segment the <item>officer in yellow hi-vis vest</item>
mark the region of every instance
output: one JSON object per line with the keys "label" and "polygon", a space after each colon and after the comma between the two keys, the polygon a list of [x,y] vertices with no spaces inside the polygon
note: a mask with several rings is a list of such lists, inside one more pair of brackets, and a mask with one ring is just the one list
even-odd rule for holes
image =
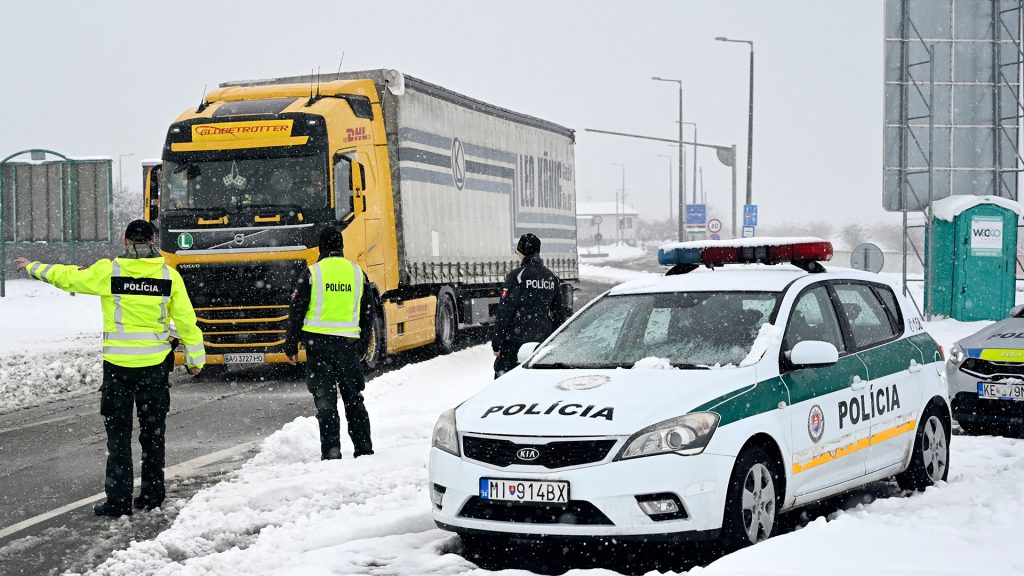
{"label": "officer in yellow hi-vis vest", "polygon": [[[155,230],[150,223],[138,219],[127,226],[124,239],[125,254],[113,260],[102,259],[84,270],[72,265],[44,264],[16,258],[17,271],[26,270],[29,276],[69,292],[100,296],[104,319],[103,334],[103,376],[101,408],[107,434],[106,501],[95,506],[93,511],[100,516],[132,515],[132,507],[148,510],[161,506],[164,499],[165,419],[170,403],[168,373],[165,362],[172,350],[170,341],[173,329],[185,347],[185,360],[190,374],[197,375],[205,363],[203,337],[183,282],[179,274],[168,266],[155,248]],[[132,501],[133,465],[131,450],[133,405],[138,409],[142,462],[140,495]]]}
{"label": "officer in yellow hi-vis vest", "polygon": [[284,350],[291,364],[296,364],[300,338],[307,354],[306,377],[307,388],[313,395],[319,424],[322,460],[340,459],[340,418],[337,405],[340,390],[355,457],[373,454],[369,419],[361,393],[366,386],[359,359],[366,353],[368,339],[359,335],[369,335],[374,312],[369,282],[359,266],[343,257],[343,241],[340,231],[333,227],[324,230],[319,237],[320,260],[299,276],[290,307],[290,325]]}

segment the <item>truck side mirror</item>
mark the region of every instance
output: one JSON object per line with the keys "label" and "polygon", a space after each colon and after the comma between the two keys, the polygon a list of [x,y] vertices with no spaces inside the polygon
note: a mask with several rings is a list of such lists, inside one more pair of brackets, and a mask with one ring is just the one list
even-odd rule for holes
{"label": "truck side mirror", "polygon": [[1024,304],[1018,305],[1011,308],[1010,313],[1010,317],[1019,318],[1024,314]]}

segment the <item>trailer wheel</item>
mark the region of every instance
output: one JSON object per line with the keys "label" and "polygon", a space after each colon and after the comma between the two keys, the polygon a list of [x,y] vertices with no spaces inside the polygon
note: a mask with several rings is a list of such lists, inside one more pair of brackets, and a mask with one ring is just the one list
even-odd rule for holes
{"label": "trailer wheel", "polygon": [[446,354],[451,353],[454,349],[457,330],[457,318],[455,310],[454,298],[448,290],[443,290],[438,296],[437,310],[435,318],[435,348],[439,354]]}

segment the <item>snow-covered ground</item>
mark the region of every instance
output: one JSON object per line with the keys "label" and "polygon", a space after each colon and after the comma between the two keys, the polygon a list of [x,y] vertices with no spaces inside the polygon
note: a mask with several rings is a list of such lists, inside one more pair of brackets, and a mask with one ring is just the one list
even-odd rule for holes
{"label": "snow-covered ground", "polygon": [[640,259],[652,254],[656,256],[657,250],[657,246],[653,246],[653,252],[645,248],[643,244],[637,244],[635,247],[625,243],[614,243],[605,245],[584,247],[579,247],[578,252],[581,262],[587,263],[604,264],[615,262],[620,262]]}
{"label": "snow-covered ground", "polygon": [[102,380],[101,336],[102,316],[98,297],[80,295],[72,296],[42,282],[24,279],[7,281],[5,298],[0,299],[0,413],[45,403],[52,400],[97,390]]}
{"label": "snow-covered ground", "polygon": [[[184,505],[172,525],[152,540],[132,543],[90,573],[107,575],[170,574],[226,575],[415,574],[473,574],[486,572],[458,554],[458,538],[433,526],[426,486],[430,434],[437,415],[490,383],[492,356],[487,346],[480,346],[381,375],[368,384],[366,398],[373,425],[376,455],[353,461],[347,439],[343,439],[344,460],[320,462],[316,419],[300,417],[265,440],[258,454],[228,480],[200,492]],[[954,437],[949,482],[918,495],[881,499],[817,520],[800,529],[689,571],[693,574],[857,574],[1024,574],[1024,560],[1010,552],[1024,512],[1024,499],[1016,496],[1024,480],[1024,441],[1001,438]],[[53,378],[58,371],[70,392],[95,389],[99,381],[99,307],[95,297],[68,297],[43,284],[19,280],[8,284],[9,299],[0,300],[0,319],[17,329],[0,331],[0,408],[39,402],[61,394]],[[925,325],[944,348],[986,324],[942,320]],[[586,279],[619,282],[644,274],[614,268],[583,265],[580,273]],[[603,570],[578,572],[610,574]]]}

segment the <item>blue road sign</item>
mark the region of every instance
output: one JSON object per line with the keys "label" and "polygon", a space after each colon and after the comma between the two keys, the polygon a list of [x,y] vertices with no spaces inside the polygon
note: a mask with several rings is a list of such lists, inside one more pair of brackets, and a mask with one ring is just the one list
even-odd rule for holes
{"label": "blue road sign", "polygon": [[712,233],[710,236],[710,239],[713,240],[719,240],[721,239],[720,235],[716,233]]}
{"label": "blue road sign", "polygon": [[758,205],[744,205],[743,210],[743,226],[758,226]]}
{"label": "blue road sign", "polygon": [[703,227],[707,221],[707,208],[705,204],[688,204],[686,208],[686,224],[691,225],[698,225]]}

